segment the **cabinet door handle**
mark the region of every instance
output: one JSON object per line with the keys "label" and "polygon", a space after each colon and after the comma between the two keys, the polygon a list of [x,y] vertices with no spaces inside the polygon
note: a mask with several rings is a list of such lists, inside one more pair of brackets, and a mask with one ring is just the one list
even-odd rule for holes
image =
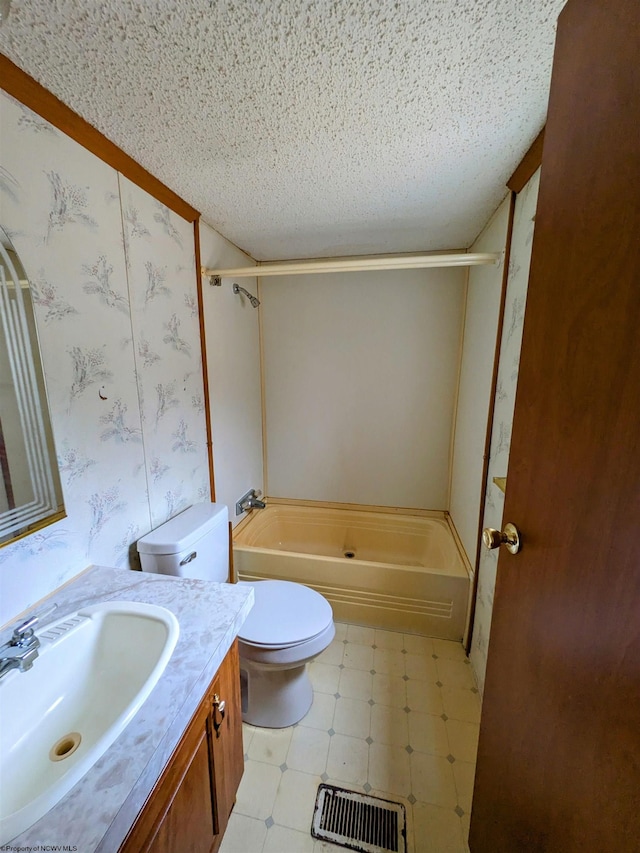
{"label": "cabinet door handle", "polygon": [[213,725],[217,736],[220,737],[220,729],[226,713],[226,701],[220,699],[219,695],[216,693],[213,698]]}

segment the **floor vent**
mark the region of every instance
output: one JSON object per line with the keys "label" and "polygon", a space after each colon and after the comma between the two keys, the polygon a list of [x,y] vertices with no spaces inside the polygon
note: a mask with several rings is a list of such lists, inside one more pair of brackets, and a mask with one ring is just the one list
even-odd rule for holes
{"label": "floor vent", "polygon": [[364,853],[406,853],[406,812],[403,804],[357,793],[322,783],[318,790],[311,831],[312,837]]}

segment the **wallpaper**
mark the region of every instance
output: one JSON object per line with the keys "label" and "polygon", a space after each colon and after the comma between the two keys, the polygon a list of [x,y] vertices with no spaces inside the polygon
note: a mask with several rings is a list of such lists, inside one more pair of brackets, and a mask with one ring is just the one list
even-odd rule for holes
{"label": "wallpaper", "polygon": [[15,245],[31,283],[67,518],[0,550],[0,625],[91,564],[135,568],[135,540],[192,502],[209,499],[205,421],[192,226],[4,92],[0,95],[0,221]]}
{"label": "wallpaper", "polygon": [[196,285],[193,226],[174,214],[134,184],[120,175],[127,267],[130,286],[134,352],[145,453],[151,526],[155,527],[195,502],[210,500],[198,307]]}
{"label": "wallpaper", "polygon": [[[515,401],[534,226],[540,174],[539,169],[517,197],[514,215],[510,262],[494,409],[487,488],[485,496],[483,527],[502,528],[504,494],[493,482],[493,478],[507,476],[512,425]],[[498,557],[498,550],[487,550],[483,546],[480,557],[475,619],[470,657],[481,691],[484,685]]]}

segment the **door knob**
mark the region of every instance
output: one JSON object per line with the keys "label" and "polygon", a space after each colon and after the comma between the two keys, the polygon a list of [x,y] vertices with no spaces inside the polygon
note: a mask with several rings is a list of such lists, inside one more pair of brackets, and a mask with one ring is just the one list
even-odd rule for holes
{"label": "door knob", "polygon": [[502,532],[492,528],[484,528],[482,536],[484,545],[490,550],[495,549],[504,544],[511,554],[517,554],[520,549],[521,544],[519,530],[511,523],[507,523]]}

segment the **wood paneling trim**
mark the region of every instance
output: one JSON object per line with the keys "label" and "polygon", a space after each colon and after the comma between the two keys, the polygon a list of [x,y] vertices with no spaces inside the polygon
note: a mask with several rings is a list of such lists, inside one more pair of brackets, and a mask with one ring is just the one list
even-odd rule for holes
{"label": "wood paneling trim", "polygon": [[[510,201],[506,243],[503,265],[503,274],[494,362],[490,396],[491,403],[486,428],[481,486],[481,499],[479,511],[477,541],[482,542],[482,534],[487,486],[496,393],[505,310],[513,227],[516,199],[516,193],[512,191]],[[477,549],[474,567],[471,600],[466,646],[466,654],[470,653],[473,634],[479,579],[479,571],[481,559],[481,550]]]}
{"label": "wood paneling trim", "polygon": [[545,129],[544,126],[525,155],[521,162],[507,182],[507,186],[513,193],[519,193],[527,183],[540,166],[542,162],[542,154],[544,141]]}
{"label": "wood paneling trim", "polygon": [[234,584],[238,582],[238,578],[235,569],[234,561],[233,540],[233,528],[232,523],[230,520],[228,524],[229,532],[229,582]]}
{"label": "wood paneling trim", "polygon": [[121,173],[187,221],[196,221],[201,214],[86,121],[5,56],[0,53],[0,85],[4,91],[41,116],[103,161]]}
{"label": "wood paneling trim", "polygon": [[203,278],[201,274],[201,259],[199,218],[194,221],[194,241],[196,272],[196,279],[201,346],[203,383],[204,389],[204,401],[206,428],[206,437],[209,466],[209,473],[211,500],[215,502],[215,489],[214,466],[211,418],[211,406],[209,386],[204,314],[203,287]]}

